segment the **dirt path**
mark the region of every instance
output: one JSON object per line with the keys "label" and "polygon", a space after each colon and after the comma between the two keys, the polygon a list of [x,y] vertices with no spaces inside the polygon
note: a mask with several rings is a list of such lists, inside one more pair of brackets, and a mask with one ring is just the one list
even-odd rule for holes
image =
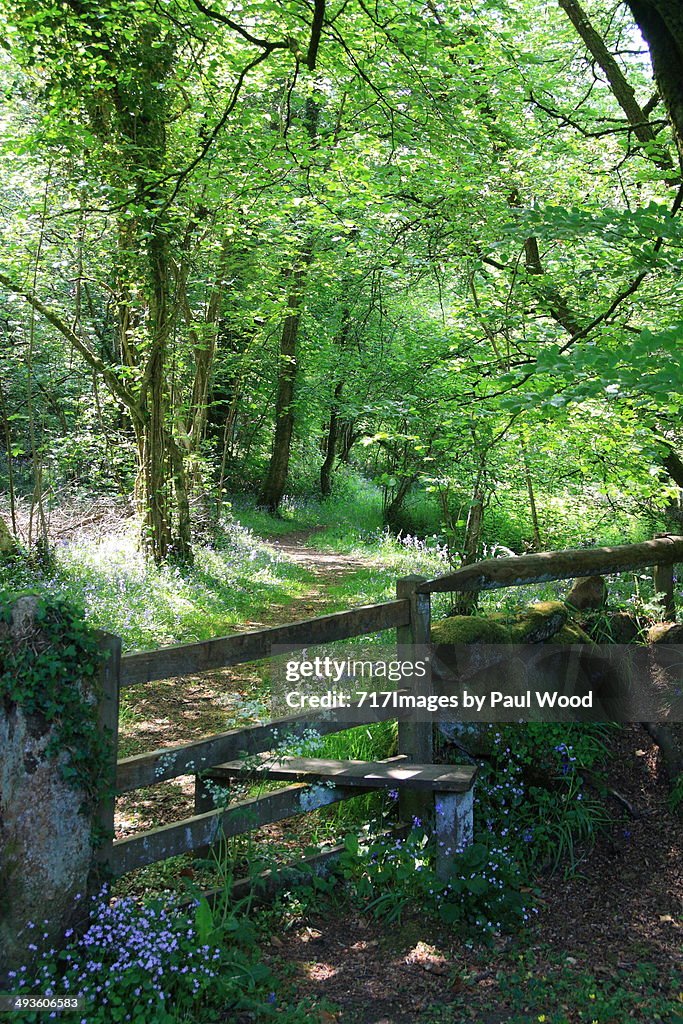
{"label": "dirt path", "polygon": [[266,541],[279,555],[312,573],[315,579],[306,595],[292,600],[285,605],[276,604],[272,606],[268,624],[284,623],[317,616],[336,609],[331,607],[329,589],[340,584],[344,578],[369,567],[370,563],[353,556],[332,551],[324,551],[314,547],[315,535],[320,531],[316,528],[292,532]]}

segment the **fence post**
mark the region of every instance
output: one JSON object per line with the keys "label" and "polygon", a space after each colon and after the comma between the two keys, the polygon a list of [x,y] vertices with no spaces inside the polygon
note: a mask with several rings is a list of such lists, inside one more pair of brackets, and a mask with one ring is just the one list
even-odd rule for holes
{"label": "fence post", "polygon": [[[675,620],[676,614],[674,595],[674,561],[654,565],[653,580],[655,593],[663,595],[661,600],[661,604],[666,620]],[[655,539],[666,538],[669,534],[656,534]]]}
{"label": "fence post", "polygon": [[[424,647],[430,643],[431,617],[430,595],[416,593],[416,587],[427,579],[423,576],[412,575],[397,580],[396,591],[397,599],[410,601],[409,624],[397,628],[397,643],[401,657],[401,647],[413,648],[417,646]],[[407,756],[412,762],[429,764],[433,762],[433,726],[431,720],[418,721],[420,715],[427,717],[428,713],[413,711],[404,719],[399,717],[398,730],[398,753]],[[399,790],[400,799],[399,808],[402,820],[410,821],[414,816],[424,820],[430,817],[432,810],[432,794]],[[413,679],[402,681],[403,689],[411,688],[422,694],[432,693],[431,677],[425,679]],[[406,658],[417,657],[415,650],[407,650]]]}
{"label": "fence post", "polygon": [[114,833],[115,791],[118,748],[118,731],[121,666],[121,638],[112,634],[100,633],[100,648],[106,659],[101,668],[101,696],[98,708],[98,722],[100,730],[108,732],[111,746],[111,767],[109,791],[101,798],[96,818],[102,832],[103,840],[95,851],[95,862],[100,870],[105,869],[111,855]]}

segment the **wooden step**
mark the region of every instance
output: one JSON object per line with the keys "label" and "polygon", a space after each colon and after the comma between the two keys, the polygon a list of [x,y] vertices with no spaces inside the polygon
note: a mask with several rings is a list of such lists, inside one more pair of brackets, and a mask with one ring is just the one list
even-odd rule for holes
{"label": "wooden step", "polygon": [[217,782],[252,775],[277,780],[288,780],[333,782],[340,785],[371,789],[389,788],[458,793],[465,793],[473,788],[477,772],[476,766],[458,765],[415,764],[402,757],[385,762],[288,757],[282,756],[275,759],[265,757],[260,765],[246,765],[243,761],[232,761],[211,769],[203,775]]}

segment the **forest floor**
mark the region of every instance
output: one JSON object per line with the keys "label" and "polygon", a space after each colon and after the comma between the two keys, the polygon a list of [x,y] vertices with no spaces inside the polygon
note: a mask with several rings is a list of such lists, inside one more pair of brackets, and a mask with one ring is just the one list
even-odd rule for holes
{"label": "forest floor", "polygon": [[660,1016],[658,1000],[682,998],[683,898],[683,823],[668,809],[666,788],[659,778],[656,752],[645,732],[636,726],[627,728],[618,740],[612,784],[637,810],[639,818],[625,820],[621,806],[609,806],[615,820],[584,859],[578,874],[565,881],[560,873],[539,878],[538,915],[526,934],[499,938],[492,947],[473,944],[435,922],[418,915],[391,927],[351,911],[313,916],[286,938],[286,958],[282,954],[282,938],[273,937],[272,960],[287,968],[297,994],[338,1007],[336,1018],[341,1024],[527,1024],[562,1019],[583,1024],[624,1024],[628,1021],[683,1023],[683,1001],[680,1016]]}
{"label": "forest floor", "polygon": [[[539,878],[538,914],[526,935],[496,939],[493,947],[477,945],[420,914],[389,926],[337,902],[321,903],[315,912],[293,918],[290,930],[273,934],[265,955],[284,984],[287,1004],[305,998],[320,1006],[321,1022],[347,1024],[551,1024],[561,1020],[575,1024],[622,1024],[629,1020],[683,1024],[683,1001],[679,1017],[659,1012],[664,1000],[670,1007],[682,986],[683,822],[670,811],[654,745],[642,728],[632,725],[619,734],[609,783],[631,804],[637,816],[626,816],[623,803],[608,800],[613,821],[582,862],[579,873],[565,881],[560,873]],[[151,684],[128,691],[121,733],[124,755],[164,746],[254,721],[254,694],[263,691],[260,665],[249,665],[204,676]],[[303,595],[241,624],[247,629],[316,616],[345,605],[338,593],[355,573],[368,572],[368,563],[356,557],[316,549],[314,529],[266,539],[282,555],[311,573]],[[140,791],[119,801],[117,831],[119,836],[192,814],[193,776]],[[135,886],[164,881],[142,872]]]}

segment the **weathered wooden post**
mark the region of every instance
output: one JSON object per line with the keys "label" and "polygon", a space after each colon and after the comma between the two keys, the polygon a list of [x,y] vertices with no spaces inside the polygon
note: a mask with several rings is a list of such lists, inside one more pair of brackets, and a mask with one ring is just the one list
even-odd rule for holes
{"label": "weathered wooden post", "polygon": [[96,816],[101,835],[101,841],[94,853],[95,867],[93,874],[93,884],[97,883],[99,875],[106,873],[106,867],[111,855],[114,836],[114,824],[118,746],[118,730],[121,672],[121,639],[117,635],[100,632],[100,649],[104,657],[100,676],[101,690],[98,712],[98,725],[100,730],[106,734],[110,749],[110,769],[109,790],[101,796]]}
{"label": "weathered wooden post", "polygon": [[[654,565],[653,580],[655,593],[662,595],[660,601],[666,620],[675,620],[676,614],[674,595],[674,561]],[[656,534],[654,540],[668,538],[669,534]]]}
{"label": "weathered wooden post", "polygon": [[474,796],[473,787],[464,792],[434,792],[434,807],[435,868],[437,876],[441,881],[447,881],[453,875],[455,855],[473,843],[473,818]]}
{"label": "weathered wooden post", "polygon": [[[418,652],[414,648],[425,647],[430,643],[431,625],[431,604],[430,595],[417,593],[415,588],[427,578],[417,575],[411,575],[398,580],[396,588],[397,599],[409,601],[410,620],[407,625],[397,627],[397,644],[400,658],[416,659],[424,655],[425,651]],[[429,764],[433,762],[433,726],[427,711],[420,712],[416,710],[398,719],[398,752],[416,763]],[[409,822],[414,817],[427,820],[432,814],[432,795],[408,790],[400,792],[399,808],[402,819]],[[403,689],[427,695],[432,692],[431,674],[425,679],[412,679],[401,682]],[[400,648],[408,648],[403,654]],[[421,714],[426,720],[419,721]]]}

